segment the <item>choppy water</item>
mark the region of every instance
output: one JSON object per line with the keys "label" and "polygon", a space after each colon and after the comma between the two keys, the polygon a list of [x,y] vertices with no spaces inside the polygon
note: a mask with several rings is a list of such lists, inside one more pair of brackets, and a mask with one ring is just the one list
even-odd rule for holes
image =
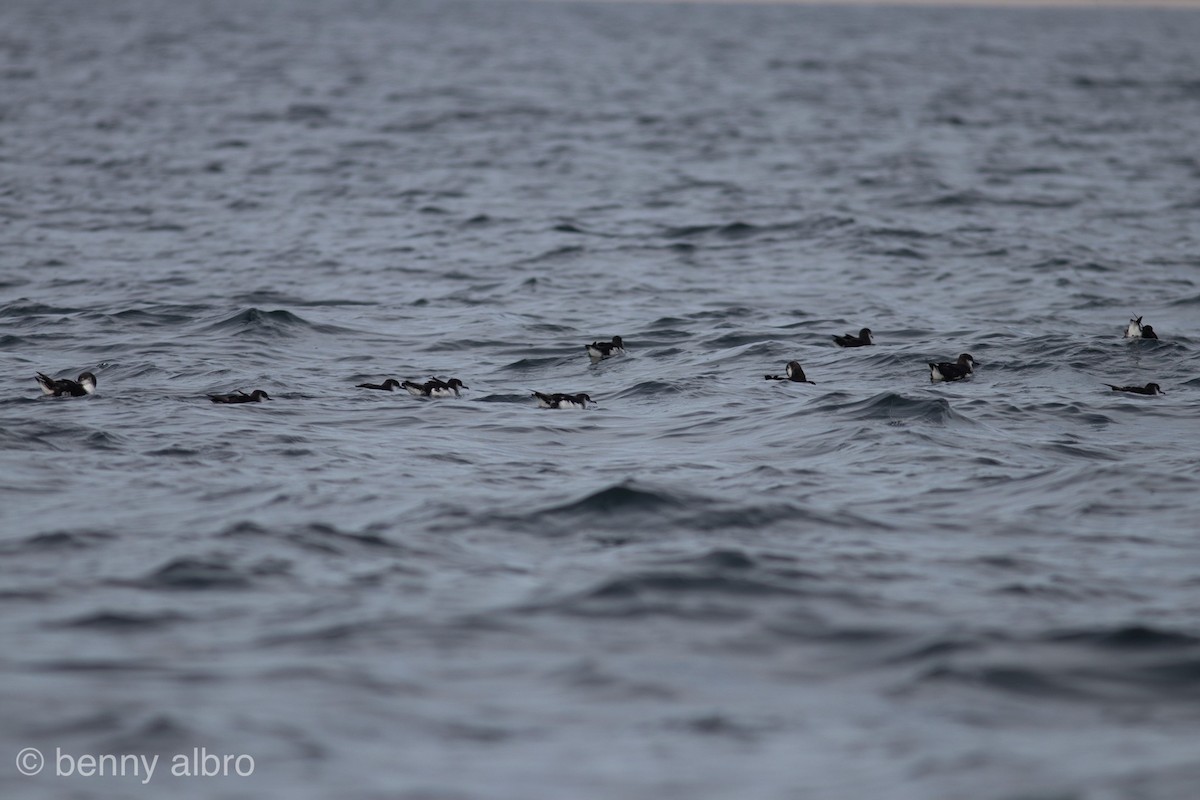
{"label": "choppy water", "polygon": [[[0,6],[0,756],[3,797],[782,798],[1173,800],[1197,796],[1200,710],[1200,424],[1200,15],[1179,12],[997,11],[468,3],[8,2]],[[253,777],[137,780],[18,775],[13,758],[30,745],[50,754],[251,754]],[[462,400],[431,401],[353,388],[357,382],[458,375],[471,387]],[[40,399],[33,372],[75,376],[86,368],[100,378],[96,397]],[[981,363],[971,382],[930,386],[924,362],[968,351]],[[536,410],[528,391],[590,392],[598,405],[584,413]],[[241,388],[271,393],[263,405],[214,407],[204,394]],[[591,364],[582,343],[623,334],[629,355]],[[870,325],[877,347],[839,351],[829,337]],[[1160,342],[1124,342],[1120,332],[1133,313],[1155,326]],[[1103,384],[1154,381],[1164,397],[1114,396]],[[764,382],[795,357],[817,385]]]}

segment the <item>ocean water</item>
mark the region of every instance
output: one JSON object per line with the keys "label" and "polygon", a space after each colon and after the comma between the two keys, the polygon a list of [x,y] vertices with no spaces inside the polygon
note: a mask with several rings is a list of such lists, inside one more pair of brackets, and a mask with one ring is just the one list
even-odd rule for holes
{"label": "ocean water", "polygon": [[[1149,10],[986,10],[463,2],[5,2],[0,10],[0,790],[3,798],[798,798],[918,800],[1186,800],[1200,795],[1200,128],[1200,14]],[[432,400],[355,388],[358,382],[457,376],[470,387],[460,399]],[[40,398],[34,372],[71,376],[95,372],[99,392],[83,399]],[[155,773],[86,775],[85,756],[161,756]],[[971,381],[931,385],[925,363],[967,352],[979,362]],[[589,411],[538,410],[530,391],[590,393]],[[627,355],[591,363],[582,344],[623,335]],[[267,390],[263,404],[213,406],[208,392]],[[251,774],[211,774],[209,755],[253,758]],[[870,326],[877,346],[841,351],[830,337]],[[815,385],[763,381],[797,359]],[[201,777],[169,775],[174,758],[199,751]],[[1136,314],[1160,333],[1158,342],[1122,339]],[[1151,382],[1164,396],[1116,395],[1104,385]]]}

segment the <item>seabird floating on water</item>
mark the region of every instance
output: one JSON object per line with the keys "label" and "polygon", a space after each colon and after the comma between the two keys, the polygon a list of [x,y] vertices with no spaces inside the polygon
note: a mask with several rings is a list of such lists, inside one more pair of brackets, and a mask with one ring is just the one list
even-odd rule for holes
{"label": "seabird floating on water", "polygon": [[611,342],[596,341],[590,344],[584,346],[587,351],[589,356],[595,359],[601,359],[620,354],[625,352],[622,338],[619,336],[613,336]]}
{"label": "seabird floating on water", "polygon": [[77,397],[93,394],[95,392],[97,383],[96,378],[91,372],[84,372],[80,374],[77,380],[51,378],[43,373],[38,372],[35,379],[39,384],[44,395],[58,397],[68,396]]}
{"label": "seabird floating on water", "polygon": [[590,396],[586,393],[570,394],[557,393],[547,394],[535,391],[531,394],[538,399],[540,408],[557,409],[585,409],[591,400]]}
{"label": "seabird floating on water", "polygon": [[1136,386],[1118,386],[1106,383],[1105,385],[1110,387],[1112,391],[1148,395],[1165,394],[1157,383],[1151,382],[1142,387]]}
{"label": "seabird floating on water", "polygon": [[422,384],[409,381],[405,381],[401,384],[411,395],[437,398],[452,397],[460,397],[459,388],[465,389],[470,388],[457,378],[450,378],[447,382],[436,378],[432,378]]}
{"label": "seabird floating on water", "polygon": [[833,338],[836,344],[841,347],[855,347],[868,346],[873,344],[873,334],[869,328],[862,328],[857,337],[852,334],[847,334],[842,336],[834,335]]}
{"label": "seabird floating on water", "polygon": [[962,353],[955,362],[929,362],[931,382],[961,380],[970,376],[973,372],[974,360],[970,354]]}
{"label": "seabird floating on water", "polygon": [[1125,338],[1159,339],[1151,325],[1142,325],[1142,315],[1135,318],[1131,318],[1130,322],[1125,331]]}
{"label": "seabird floating on water", "polygon": [[765,380],[799,382],[804,383],[815,384],[815,382],[808,380],[799,362],[797,361],[791,361],[785,366],[786,376],[774,375],[764,375]]}
{"label": "seabird floating on water", "polygon": [[358,384],[356,388],[365,388],[375,390],[391,391],[402,386],[399,380],[390,378],[385,380],[382,384],[376,384],[368,383]]}
{"label": "seabird floating on water", "polygon": [[244,403],[259,402],[264,399],[271,399],[264,390],[255,390],[249,395],[240,389],[236,393],[208,395],[211,402],[219,404],[237,404]]}

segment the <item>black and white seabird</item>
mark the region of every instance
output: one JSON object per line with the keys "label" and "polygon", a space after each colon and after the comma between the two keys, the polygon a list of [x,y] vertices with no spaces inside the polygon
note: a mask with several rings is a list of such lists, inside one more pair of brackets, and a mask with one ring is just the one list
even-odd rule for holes
{"label": "black and white seabird", "polygon": [[250,395],[239,389],[236,393],[224,394],[217,394],[209,395],[210,402],[221,404],[237,404],[244,403],[259,402],[264,399],[271,399],[265,391],[261,390],[255,390]]}
{"label": "black and white seabird", "polygon": [[763,375],[766,380],[799,382],[804,383],[815,384],[815,382],[808,380],[799,362],[797,361],[790,361],[786,366],[786,375],[782,376],[778,375]]}
{"label": "black and white seabird", "polygon": [[390,378],[385,380],[382,384],[376,384],[368,383],[358,384],[356,388],[365,388],[375,390],[391,391],[402,386],[399,380]]}
{"label": "black and white seabird", "polygon": [[461,396],[459,390],[470,388],[457,378],[450,378],[447,382],[436,378],[432,378],[423,384],[409,381],[405,381],[401,384],[412,396],[440,398]]}
{"label": "black and white seabird", "polygon": [[58,397],[68,396],[77,397],[93,394],[95,392],[97,383],[96,378],[91,372],[84,372],[78,376],[78,380],[62,379],[53,379],[43,373],[38,372],[35,379],[39,384],[44,395]]}
{"label": "black and white seabird", "polygon": [[540,408],[557,409],[585,409],[591,400],[590,396],[586,393],[570,394],[557,393],[547,394],[535,391],[531,394],[538,399]]}
{"label": "black and white seabird", "polygon": [[975,363],[971,355],[964,353],[959,356],[956,362],[929,362],[931,382],[960,380],[968,377],[972,374]]}
{"label": "black and white seabird", "polygon": [[1130,322],[1126,329],[1124,336],[1126,338],[1159,339],[1151,325],[1142,325],[1142,315],[1135,318],[1131,318]]}
{"label": "black and white seabird", "polygon": [[852,334],[847,334],[842,336],[834,335],[833,338],[836,344],[841,347],[855,347],[868,346],[873,344],[873,334],[869,328],[862,328],[857,337]]}
{"label": "black and white seabird", "polygon": [[624,353],[623,339],[619,336],[613,336],[611,342],[596,341],[588,345],[584,345],[590,357],[596,359],[601,359]]}
{"label": "black and white seabird", "polygon": [[1110,387],[1112,391],[1148,395],[1165,394],[1157,383],[1151,382],[1142,387],[1136,386],[1118,386],[1106,383],[1105,385]]}

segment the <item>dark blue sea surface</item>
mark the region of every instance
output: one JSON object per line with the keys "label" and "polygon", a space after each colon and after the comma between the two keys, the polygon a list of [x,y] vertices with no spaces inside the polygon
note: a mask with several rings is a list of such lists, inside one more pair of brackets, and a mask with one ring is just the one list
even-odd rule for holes
{"label": "dark blue sea surface", "polygon": [[[0,798],[204,798],[1006,800],[1189,800],[1200,790],[1200,13],[1146,10],[1005,10],[518,3],[5,0],[0,22]],[[154,778],[65,775],[61,755],[161,754]],[[172,777],[167,762],[194,749],[255,759],[250,777]],[[461,377],[462,399],[431,400],[356,388],[356,383]],[[34,372],[73,377],[87,369],[100,383],[89,398],[41,398]],[[931,385],[927,365],[968,352],[979,362],[971,381]],[[530,391],[590,393],[589,411],[538,410]],[[582,345],[621,334],[628,354],[592,363]],[[265,389],[262,404],[211,405],[207,393]],[[795,358],[815,385],[763,381]],[[831,335],[873,329],[875,347],[840,350]],[[22,776],[17,754],[33,746],[46,758],[40,775]],[[1125,340],[1124,325],[1141,314],[1160,340]],[[1118,395],[1104,385],[1152,382],[1164,396]]]}

